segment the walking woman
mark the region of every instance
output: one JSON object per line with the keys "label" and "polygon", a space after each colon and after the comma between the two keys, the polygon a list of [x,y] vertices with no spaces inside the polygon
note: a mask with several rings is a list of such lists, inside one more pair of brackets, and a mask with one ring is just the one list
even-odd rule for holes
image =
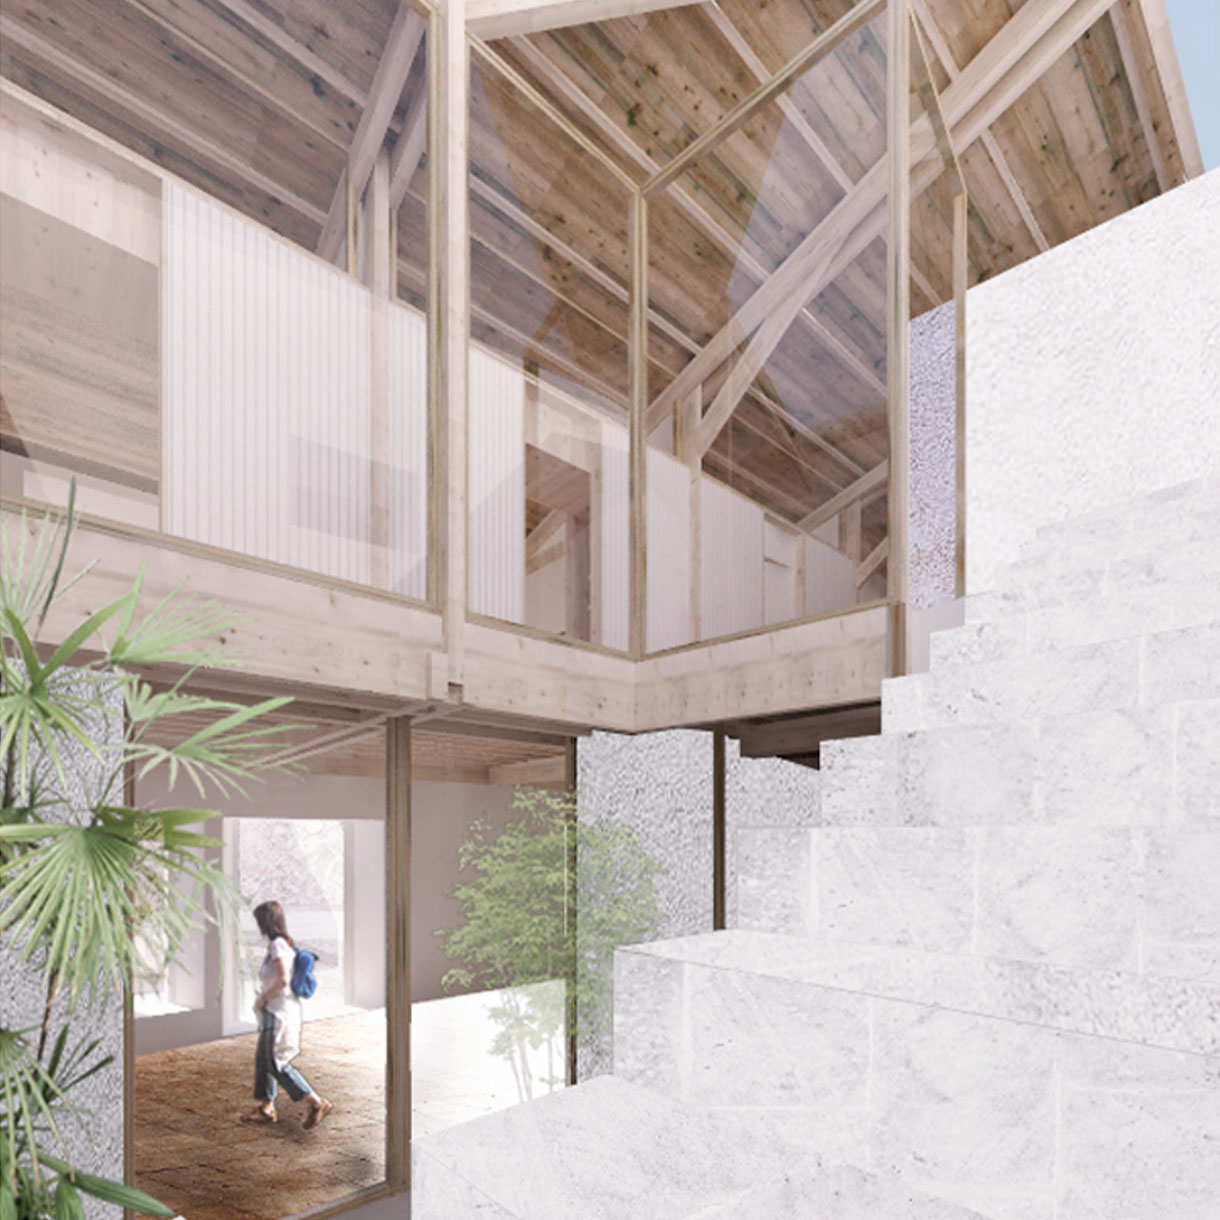
{"label": "walking woman", "polygon": [[254,1098],[259,1102],[241,1121],[272,1124],[278,1120],[275,1101],[280,1084],[294,1101],[306,1100],[311,1108],[303,1123],[305,1129],[316,1127],[332,1108],[332,1104],[318,1095],[290,1061],[299,1053],[302,1018],[301,1001],[290,988],[295,950],[287,930],[283,910],[279,902],[267,901],[255,908],[254,915],[260,931],[268,940],[268,948],[259,972],[261,990],[254,1003],[260,1029],[255,1062]]}

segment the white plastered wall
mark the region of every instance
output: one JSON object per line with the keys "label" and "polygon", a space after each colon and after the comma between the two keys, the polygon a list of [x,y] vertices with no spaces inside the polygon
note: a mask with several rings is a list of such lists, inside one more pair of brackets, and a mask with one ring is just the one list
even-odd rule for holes
{"label": "white plastered wall", "polygon": [[995,574],[1043,524],[1098,509],[1147,491],[1220,471],[1220,173],[1217,169],[969,291],[967,311],[967,590],[975,593],[991,587]]}

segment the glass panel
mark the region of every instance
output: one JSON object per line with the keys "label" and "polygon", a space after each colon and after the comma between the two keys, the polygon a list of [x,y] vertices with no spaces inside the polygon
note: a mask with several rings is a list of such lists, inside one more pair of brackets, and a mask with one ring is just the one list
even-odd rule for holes
{"label": "glass panel", "polygon": [[[283,736],[295,770],[250,787],[249,796],[208,794],[206,805],[220,814],[207,827],[225,845],[214,854],[252,907],[242,913],[239,945],[223,944],[215,926],[206,929],[183,965],[191,1004],[180,1003],[184,979],[151,979],[135,1012],[135,1182],[184,1216],[238,1215],[274,1220],[327,1204],[385,1180],[386,1037],[385,732],[381,725],[328,750],[321,739],[334,735],[336,724],[298,715],[291,706],[270,721],[300,725]],[[261,969],[271,943],[253,918],[253,905],[277,901],[295,946],[314,952],[317,989],[309,999],[270,1001],[262,1019],[254,1013],[254,998],[268,986]],[[136,800],[144,808],[201,803],[186,778],[173,788],[156,772],[136,784]],[[325,1159],[298,1134],[311,1109],[310,1091],[334,1106],[324,1119]],[[275,1085],[256,1070],[260,1020],[275,1022]],[[272,1091],[278,1120],[274,1127],[237,1123]],[[156,741],[163,745],[202,726],[157,729]]]}
{"label": "glass panel", "polygon": [[[412,1133],[417,1138],[565,1087],[567,1055],[566,1012],[570,878],[571,817],[564,797],[565,747],[562,739],[508,740],[421,728],[412,732],[411,986],[412,1002]],[[528,771],[533,777],[528,788],[514,788],[513,778]]]}
{"label": "glass panel", "polygon": [[472,338],[469,388],[470,610],[556,635],[623,650],[627,647],[628,437],[627,433],[628,197],[623,186],[558,123],[478,56],[472,62],[470,213]]}
{"label": "glass panel", "polygon": [[[363,204],[361,275],[383,288],[376,295],[357,279],[133,156],[116,153],[67,121],[6,93],[0,130],[0,298],[4,320],[0,335],[0,474],[6,494],[62,505],[74,475],[82,512],[424,601],[428,597],[429,423],[425,297],[427,165],[420,143],[413,174],[403,170],[390,184],[404,199],[397,243],[401,302],[381,304],[393,291],[389,265],[391,215],[376,216],[370,187]],[[399,140],[418,143],[426,129],[426,45],[421,44],[407,86]]]}
{"label": "glass panel", "polygon": [[838,611],[885,594],[882,544],[885,536],[886,382],[886,14],[884,10],[698,159],[649,202],[650,386],[648,485],[648,651]]}
{"label": "glass panel", "polygon": [[162,359],[159,314],[162,254],[161,179],[6,96],[0,116],[0,389],[0,481],[7,494],[60,505],[66,502],[70,476],[77,475],[79,509],[137,526],[157,528],[161,487],[161,421],[159,412]]}

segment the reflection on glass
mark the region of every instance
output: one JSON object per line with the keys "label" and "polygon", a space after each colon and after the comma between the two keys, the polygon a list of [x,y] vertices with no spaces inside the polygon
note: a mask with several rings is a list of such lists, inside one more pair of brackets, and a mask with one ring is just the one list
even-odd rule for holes
{"label": "reflection on glass", "polygon": [[[405,202],[398,244],[403,300],[384,303],[360,281],[209,197],[6,93],[0,127],[0,473],[6,493],[60,505],[75,474],[82,512],[418,599],[427,599],[428,449],[427,328],[419,278],[426,263],[426,159],[395,180]],[[424,57],[423,47],[411,72],[409,128],[422,132]]]}
{"label": "reflection on glass", "polygon": [[[621,945],[655,938],[660,925],[655,878],[659,868],[627,828],[593,825],[563,786],[564,758],[553,742],[525,743],[420,732],[413,735],[413,773],[438,776],[412,782],[412,1131],[417,1138],[565,1087],[574,1041],[584,1057],[609,1045],[613,951]],[[521,761],[506,765],[554,775],[551,787],[512,787],[498,759],[512,754]]]}
{"label": "reflection on glass", "polygon": [[530,626],[550,634],[625,649],[628,635],[627,235],[628,197],[622,185],[549,114],[536,106],[496,69],[476,56],[472,61],[470,168],[472,342],[469,367],[470,610],[478,614]]}
{"label": "reflection on glass", "polygon": [[[210,827],[225,844],[219,860],[248,902],[238,945],[223,944],[215,927],[208,928],[185,963],[192,1004],[181,1003],[183,979],[155,979],[135,1006],[135,1168],[137,1185],[194,1220],[238,1216],[274,1220],[334,1201],[385,1180],[386,1034],[385,751],[383,730],[335,749],[312,744],[335,726],[306,722],[287,736],[298,773],[278,776],[251,788],[248,796],[208,797],[221,816]],[[267,959],[269,945],[280,945],[287,964],[295,964],[294,952],[261,932],[252,912],[258,903],[279,902],[292,944],[315,955],[316,992],[307,998],[276,997]],[[169,789],[155,775],[137,783],[137,801],[197,804],[198,794]],[[254,1009],[260,995],[273,1018],[265,1051],[274,1067],[272,1086],[260,1052],[260,1029],[268,1020]],[[289,708],[279,714],[283,722],[300,723]],[[320,1112],[313,1103],[325,1100],[333,1108]]]}
{"label": "reflection on glass", "polygon": [[[647,649],[652,651],[830,613],[885,595],[886,385],[886,97],[885,10],[709,148],[649,196],[650,393],[647,480]],[[773,59],[779,50],[764,30],[742,31]]]}

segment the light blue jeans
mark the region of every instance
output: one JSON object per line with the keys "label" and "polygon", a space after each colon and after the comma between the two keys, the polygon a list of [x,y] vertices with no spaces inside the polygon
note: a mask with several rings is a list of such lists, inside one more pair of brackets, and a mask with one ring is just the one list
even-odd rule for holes
{"label": "light blue jeans", "polygon": [[274,1102],[281,1083],[293,1101],[300,1101],[312,1092],[311,1086],[296,1068],[289,1064],[280,1069],[276,1067],[274,1054],[277,1020],[275,1015],[264,1010],[261,1015],[261,1026],[256,1051],[254,1089],[254,1099],[263,1102]]}

